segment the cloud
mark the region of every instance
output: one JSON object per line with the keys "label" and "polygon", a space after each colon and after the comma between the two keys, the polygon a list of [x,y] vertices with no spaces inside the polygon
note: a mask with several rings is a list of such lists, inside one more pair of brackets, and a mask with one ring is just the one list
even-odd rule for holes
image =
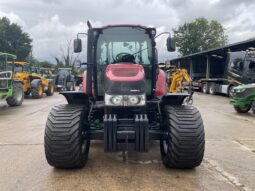
{"label": "cloud", "polygon": [[78,32],[83,32],[87,30],[87,28],[86,23],[82,22],[78,22],[71,25],[67,25],[62,22],[57,14],[50,18],[41,22],[29,29],[31,35],[34,40],[33,41],[33,52],[34,56],[40,60],[42,60],[48,57],[51,61],[54,60],[54,57],[61,57],[67,50],[68,43],[72,43],[73,40]]}
{"label": "cloud", "polygon": [[26,27],[26,24],[24,20],[23,20],[17,15],[13,12],[6,13],[1,11],[0,12],[0,18],[5,17],[10,18],[8,19],[12,22],[10,23],[16,23],[20,25],[21,26]]}
{"label": "cloud", "polygon": [[[215,19],[222,23],[230,40],[230,43],[245,40],[254,37],[255,23],[254,19],[255,15],[254,9],[255,5],[255,1],[225,0],[211,0],[207,1],[201,0],[139,0],[135,1],[131,0],[92,0],[94,1],[86,0],[66,1],[56,0],[39,0],[35,1],[31,0],[26,1],[12,0],[0,0],[0,16],[7,16],[12,22],[16,22],[22,26],[33,38],[33,48],[34,56],[42,60],[52,60],[55,55],[57,56],[61,55],[60,47],[70,40],[75,37],[77,32],[83,32],[87,30],[85,23],[89,18],[94,26],[99,26],[109,24],[125,23],[134,24],[140,24],[150,26],[155,26],[159,31],[171,31],[171,29],[186,22],[189,22],[199,17],[205,17],[210,20]],[[165,42],[166,36],[157,39],[157,43],[159,51],[159,58],[162,60],[177,55],[175,54],[166,52],[165,47]],[[83,54],[85,59],[85,52]]]}

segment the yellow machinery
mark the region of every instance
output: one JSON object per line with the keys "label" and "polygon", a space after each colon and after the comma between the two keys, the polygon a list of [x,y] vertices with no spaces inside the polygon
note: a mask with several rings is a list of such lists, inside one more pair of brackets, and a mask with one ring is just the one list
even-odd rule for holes
{"label": "yellow machinery", "polygon": [[37,98],[41,98],[43,95],[43,93],[46,93],[47,96],[52,96],[54,92],[54,84],[52,80],[50,79],[46,79],[42,76],[40,74],[40,69],[35,67],[31,67],[28,63],[24,62],[16,62],[14,63],[15,65],[14,70],[15,72],[14,79],[20,80],[22,82],[25,95],[32,95],[32,97]]}
{"label": "yellow machinery", "polygon": [[169,91],[171,93],[179,93],[183,92],[183,85],[185,81],[189,84],[190,84],[191,80],[191,79],[186,70],[187,69],[177,69],[172,73],[171,77],[171,81]]}
{"label": "yellow machinery", "polygon": [[159,68],[165,71],[167,79],[167,84],[169,84],[169,90],[167,90],[171,93],[182,93],[184,89],[183,87],[186,82],[187,85],[191,83],[191,79],[189,75],[188,74],[186,69],[181,69],[175,68],[177,67],[170,64],[172,63],[165,64],[167,63],[160,63],[159,66]]}
{"label": "yellow machinery", "polygon": [[53,73],[51,68],[40,68],[41,74],[44,78],[49,79],[52,77]]}

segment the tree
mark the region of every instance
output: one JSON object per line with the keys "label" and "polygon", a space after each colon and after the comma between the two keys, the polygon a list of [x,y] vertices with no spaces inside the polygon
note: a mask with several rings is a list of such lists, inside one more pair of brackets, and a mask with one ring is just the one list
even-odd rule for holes
{"label": "tree", "polygon": [[75,65],[76,61],[78,57],[78,55],[77,54],[74,58],[74,54],[72,48],[73,48],[72,46],[72,42],[71,40],[67,40],[66,45],[65,47],[62,46],[60,50],[61,50],[62,56],[63,57],[55,57],[56,62],[57,64],[56,68],[63,67],[72,68],[72,71],[75,75],[77,72],[74,65]]}
{"label": "tree", "polygon": [[186,55],[217,47],[224,46],[228,42],[228,38],[227,37],[224,33],[224,29],[222,25],[217,21],[213,20],[209,22],[207,19],[203,18],[199,18],[194,21],[180,26],[176,29],[173,29],[174,36],[176,40],[176,45],[179,49],[179,51],[183,56]]}
{"label": "tree", "polygon": [[45,68],[53,68],[54,66],[51,62],[47,61],[43,61],[39,63],[40,67]]}
{"label": "tree", "polygon": [[60,68],[64,67],[64,65],[62,61],[57,57],[55,57],[56,63],[56,68]]}
{"label": "tree", "polygon": [[30,52],[32,47],[31,42],[32,44],[32,40],[29,36],[28,33],[23,32],[21,26],[18,25],[14,23],[11,23],[9,19],[5,17],[1,18],[0,19],[0,51],[15,54],[17,57],[17,59],[22,61],[26,59],[28,56]]}

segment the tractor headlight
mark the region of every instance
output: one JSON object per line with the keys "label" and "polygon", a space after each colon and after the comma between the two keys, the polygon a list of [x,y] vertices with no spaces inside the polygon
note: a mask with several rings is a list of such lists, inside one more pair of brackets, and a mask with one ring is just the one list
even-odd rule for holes
{"label": "tractor headlight", "polygon": [[140,100],[139,101],[139,96],[133,95],[132,96],[128,96],[128,105],[137,105],[138,104]]}
{"label": "tractor headlight", "polygon": [[105,105],[116,106],[122,106],[123,104],[123,96],[121,95],[113,95],[105,94]]}
{"label": "tractor headlight", "polygon": [[245,89],[235,89],[236,94],[237,93],[241,93],[245,91]]}
{"label": "tractor headlight", "polygon": [[114,105],[123,105],[123,96],[118,95],[116,96],[112,96],[110,100],[110,102]]}
{"label": "tractor headlight", "polygon": [[145,95],[129,95],[127,98],[128,103],[126,104],[129,106],[140,106],[145,105]]}
{"label": "tractor headlight", "polygon": [[145,95],[113,95],[105,94],[105,105],[108,106],[141,106],[145,105]]}

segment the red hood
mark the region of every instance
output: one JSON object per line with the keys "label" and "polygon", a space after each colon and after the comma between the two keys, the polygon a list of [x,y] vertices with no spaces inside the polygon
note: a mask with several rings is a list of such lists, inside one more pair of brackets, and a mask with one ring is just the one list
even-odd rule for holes
{"label": "red hood", "polygon": [[119,63],[115,64],[111,64],[107,66],[105,73],[106,78],[109,80],[119,82],[131,82],[143,80],[145,75],[144,70],[144,69],[141,65],[129,63]]}

